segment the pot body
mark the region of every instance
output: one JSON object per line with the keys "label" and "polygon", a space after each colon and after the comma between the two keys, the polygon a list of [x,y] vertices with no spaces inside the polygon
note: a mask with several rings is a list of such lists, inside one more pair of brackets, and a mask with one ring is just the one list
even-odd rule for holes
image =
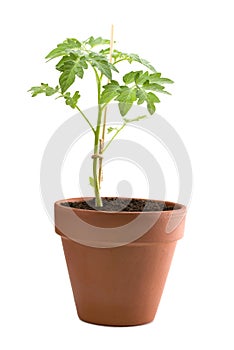
{"label": "pot body", "polygon": [[[81,320],[91,323],[104,325],[121,326],[139,325],[151,322],[154,318],[158,307],[177,242],[183,236],[186,208],[176,203],[177,209],[172,211],[159,212],[131,213],[116,212],[116,213],[82,210],[61,206],[61,200],[55,204],[55,230],[61,237],[71,283],[78,315]],[[148,230],[140,235],[135,231],[125,234],[125,241],[121,235],[121,228],[126,226],[128,230],[134,230],[134,221],[137,221],[137,227],[141,226]],[[91,239],[93,229],[104,229],[103,237],[98,236],[97,240]],[[63,201],[75,201],[84,200],[82,197]],[[118,231],[119,230],[121,239],[118,240]],[[134,240],[134,235],[138,237]]]}

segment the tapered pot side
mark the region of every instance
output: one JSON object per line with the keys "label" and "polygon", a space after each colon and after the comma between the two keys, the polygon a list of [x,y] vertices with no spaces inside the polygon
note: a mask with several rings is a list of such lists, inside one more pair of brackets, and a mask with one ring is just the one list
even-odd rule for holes
{"label": "tapered pot side", "polygon": [[180,204],[170,202],[166,202],[167,205],[174,205],[175,210],[158,212],[108,212],[84,210],[62,206],[61,202],[72,201],[82,201],[90,198],[73,198],[55,202],[55,230],[61,237],[71,283],[78,315],[81,320],[95,324],[121,326],[139,325],[151,322],[154,318],[157,310],[172,260],[177,241],[183,236],[186,211],[186,207]]}

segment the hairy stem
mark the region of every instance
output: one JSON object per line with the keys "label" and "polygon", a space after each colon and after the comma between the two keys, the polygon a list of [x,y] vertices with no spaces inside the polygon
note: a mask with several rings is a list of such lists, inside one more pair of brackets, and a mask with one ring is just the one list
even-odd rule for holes
{"label": "hairy stem", "polygon": [[84,119],[85,119],[89,126],[92,130],[95,135],[95,130],[93,126],[86,116],[80,108],[76,105],[76,108],[80,113]]}
{"label": "hairy stem", "polygon": [[[107,116],[107,105],[104,110],[103,119],[102,132],[102,136],[100,140],[100,147],[99,151],[101,155],[103,152],[104,145],[105,139],[106,124]],[[112,23],[111,28],[111,32],[110,45],[109,62],[112,63],[112,59],[114,42],[114,26]],[[100,186],[103,179],[103,169],[102,171],[103,163],[103,158],[100,158],[99,165],[99,184]],[[108,80],[108,84],[110,82],[109,78]]]}
{"label": "hairy stem", "polygon": [[95,205],[98,207],[103,207],[102,200],[100,193],[99,170],[99,164],[100,160],[99,155],[99,143],[101,127],[102,117],[102,109],[100,104],[101,90],[101,82],[102,76],[99,77],[99,76],[95,68],[94,69],[96,77],[98,96],[98,113],[97,124],[95,132],[94,145],[93,166],[93,175],[94,183],[95,201]]}

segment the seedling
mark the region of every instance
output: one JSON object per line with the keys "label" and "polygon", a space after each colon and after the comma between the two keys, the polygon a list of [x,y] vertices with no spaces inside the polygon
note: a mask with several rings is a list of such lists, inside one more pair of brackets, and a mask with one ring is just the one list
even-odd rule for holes
{"label": "seedling", "polygon": [[[91,36],[87,40],[81,41],[74,38],[67,39],[61,43],[46,56],[47,61],[59,59],[55,67],[59,74],[59,78],[58,85],[54,87],[44,83],[38,86],[34,86],[29,90],[34,97],[40,94],[62,98],[68,106],[79,111],[81,117],[85,119],[94,135],[93,166],[93,176],[89,178],[90,184],[94,189],[96,207],[102,207],[102,200],[100,192],[100,186],[102,179],[102,160],[106,150],[119,133],[128,123],[136,122],[147,117],[147,115],[138,115],[131,119],[127,118],[128,113],[134,103],[141,105],[146,105],[148,111],[151,116],[156,112],[156,106],[160,101],[158,97],[158,93],[169,94],[165,89],[165,84],[171,84],[173,81],[162,76],[147,60],[140,58],[138,54],[129,54],[113,48],[113,40],[109,40],[99,37],[95,38]],[[92,125],[85,113],[80,107],[81,94],[77,87],[79,84],[79,79],[85,79],[85,70],[89,69],[93,70],[96,82],[98,111],[96,125]],[[116,128],[110,126],[106,131],[107,115],[107,108],[108,104],[117,100],[120,113],[122,117],[122,125]],[[124,60],[130,63],[137,62],[143,69],[130,71],[126,74],[122,75],[120,71],[121,64]],[[109,141],[105,143],[105,135],[110,132],[112,136]]]}

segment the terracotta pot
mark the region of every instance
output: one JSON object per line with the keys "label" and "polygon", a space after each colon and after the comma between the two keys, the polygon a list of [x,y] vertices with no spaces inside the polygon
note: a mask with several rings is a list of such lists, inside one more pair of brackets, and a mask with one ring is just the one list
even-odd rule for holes
{"label": "terracotta pot", "polygon": [[123,326],[138,325],[148,323],[154,319],[161,297],[177,241],[183,236],[186,208],[182,205],[166,201],[168,205],[175,205],[175,209],[170,211],[134,213],[128,212],[110,212],[83,210],[62,206],[61,202],[72,201],[81,201],[89,198],[75,198],[55,202],[55,230],[61,237],[78,315],[81,320],[91,323],[104,325]]}

